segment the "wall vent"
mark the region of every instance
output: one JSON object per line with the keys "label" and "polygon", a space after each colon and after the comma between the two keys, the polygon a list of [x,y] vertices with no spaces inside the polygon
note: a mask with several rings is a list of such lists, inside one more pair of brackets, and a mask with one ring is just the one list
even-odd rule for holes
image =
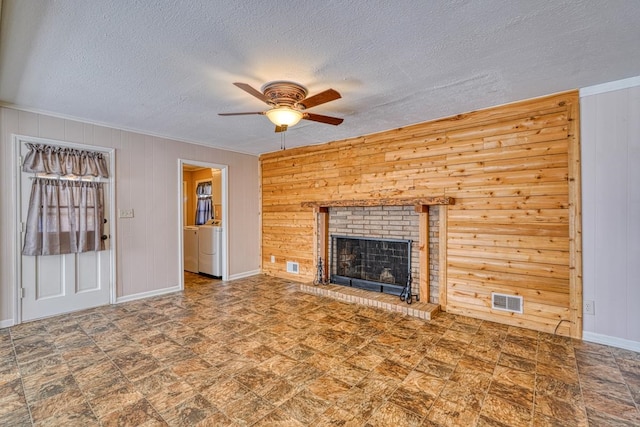
{"label": "wall vent", "polygon": [[288,273],[299,274],[299,266],[298,262],[288,261],[286,263],[286,270]]}
{"label": "wall vent", "polygon": [[512,312],[523,314],[523,296],[518,296],[495,293],[492,293],[492,308],[494,309]]}

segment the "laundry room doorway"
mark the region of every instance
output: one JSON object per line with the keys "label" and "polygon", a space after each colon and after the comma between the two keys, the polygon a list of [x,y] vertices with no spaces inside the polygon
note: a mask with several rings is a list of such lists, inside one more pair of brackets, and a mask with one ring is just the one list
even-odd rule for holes
{"label": "laundry room doorway", "polygon": [[[228,280],[228,220],[228,194],[227,165],[203,162],[185,159],[179,159],[179,178],[180,176],[179,217],[180,265],[184,272],[181,276],[180,289],[184,289],[184,275],[194,273],[224,280]],[[202,243],[201,239],[207,240]]]}

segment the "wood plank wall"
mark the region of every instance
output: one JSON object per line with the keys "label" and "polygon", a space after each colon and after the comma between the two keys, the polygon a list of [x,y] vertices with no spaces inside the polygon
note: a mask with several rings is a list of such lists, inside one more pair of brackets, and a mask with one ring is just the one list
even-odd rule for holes
{"label": "wood plank wall", "polygon": [[[447,231],[445,284],[447,312],[581,338],[581,263],[578,126],[579,108],[578,91],[570,91],[361,137],[261,155],[262,237],[262,269],[264,273],[301,281],[313,280],[315,261],[313,257],[314,210],[300,206],[304,202],[330,200],[374,200],[380,198],[451,196],[457,201],[445,210]],[[520,315],[491,309],[491,291],[524,296],[524,313]],[[284,264],[288,260],[299,262],[301,274],[287,275]]]}

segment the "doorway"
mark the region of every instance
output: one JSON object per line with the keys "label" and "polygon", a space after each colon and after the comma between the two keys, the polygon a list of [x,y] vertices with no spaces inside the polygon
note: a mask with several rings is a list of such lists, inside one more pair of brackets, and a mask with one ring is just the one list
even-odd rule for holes
{"label": "doorway", "polygon": [[[228,245],[229,237],[228,190],[228,166],[219,164],[183,159],[179,159],[179,179],[178,188],[180,188],[179,203],[179,219],[178,224],[180,248],[180,267],[183,273],[180,280],[181,289],[184,289],[184,272],[198,270],[197,262],[194,267],[194,257],[193,250],[186,247],[193,245],[193,239],[187,235],[187,229],[192,229],[191,234],[198,234],[198,228],[205,225],[218,227],[220,246],[220,254],[219,259],[220,265],[219,274],[214,274],[224,280],[228,280]],[[205,206],[205,212],[198,211],[199,206]],[[208,198],[210,205],[201,203]],[[210,274],[207,267],[205,274]],[[201,204],[197,203],[199,196]],[[201,190],[207,188],[206,192]]]}

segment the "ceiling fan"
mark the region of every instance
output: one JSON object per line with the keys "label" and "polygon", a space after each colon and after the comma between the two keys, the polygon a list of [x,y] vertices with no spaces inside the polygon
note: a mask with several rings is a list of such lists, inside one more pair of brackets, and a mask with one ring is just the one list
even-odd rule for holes
{"label": "ceiling fan", "polygon": [[333,89],[329,89],[307,98],[308,91],[305,87],[297,83],[288,81],[273,81],[264,85],[261,92],[257,90],[248,84],[237,82],[233,84],[269,105],[271,109],[260,112],[218,113],[222,116],[247,115],[266,115],[269,120],[276,125],[275,132],[283,132],[296,124],[302,119],[334,125],[339,125],[345,119],[306,112],[307,109],[341,98],[340,94]]}

